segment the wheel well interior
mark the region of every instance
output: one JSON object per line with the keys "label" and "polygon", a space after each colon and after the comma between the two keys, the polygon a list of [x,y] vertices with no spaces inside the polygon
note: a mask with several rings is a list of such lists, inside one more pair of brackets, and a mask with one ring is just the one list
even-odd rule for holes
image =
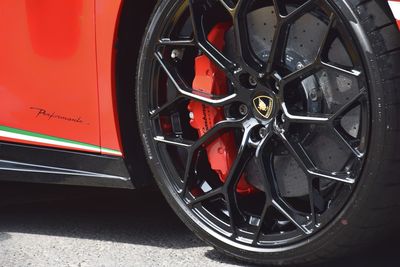
{"label": "wheel well interior", "polygon": [[116,47],[116,71],[115,76],[117,100],[122,143],[126,162],[133,181],[136,187],[147,185],[153,183],[152,175],[146,161],[141,139],[139,134],[138,125],[136,117],[135,98],[135,85],[137,60],[146,26],[157,1],[155,0],[147,0],[140,2],[140,6],[136,1],[123,1],[118,25]]}

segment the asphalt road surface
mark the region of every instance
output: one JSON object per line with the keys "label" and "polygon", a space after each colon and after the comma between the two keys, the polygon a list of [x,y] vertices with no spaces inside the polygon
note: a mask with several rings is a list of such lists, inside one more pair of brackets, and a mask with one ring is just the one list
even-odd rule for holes
{"label": "asphalt road surface", "polygon": [[[170,209],[158,191],[149,189],[132,191],[124,190],[21,184],[0,183],[0,267],[29,266],[147,266],[244,266],[242,263],[222,255],[196,238],[180,221]],[[400,266],[398,258],[400,246],[394,238],[384,243],[377,243],[373,250],[332,263],[328,266],[356,266],[369,267]]]}

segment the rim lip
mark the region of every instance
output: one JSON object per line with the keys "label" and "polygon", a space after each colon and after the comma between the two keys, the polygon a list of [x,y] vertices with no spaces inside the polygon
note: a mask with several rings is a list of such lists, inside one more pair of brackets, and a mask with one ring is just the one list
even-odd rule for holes
{"label": "rim lip", "polygon": [[[242,242],[233,240],[228,238],[221,233],[214,229],[208,224],[202,220],[200,216],[196,215],[195,208],[192,209],[187,206],[183,198],[178,193],[174,181],[169,178],[163,180],[165,184],[164,186],[173,197],[175,203],[179,205],[183,214],[178,212],[179,216],[184,217],[185,215],[190,217],[189,225],[192,230],[196,232],[196,227],[200,227],[204,232],[213,237],[218,241],[236,248],[251,252],[281,252],[290,250],[301,247],[319,238],[332,228],[343,216],[349,208],[349,203],[353,201],[359,191],[359,179],[365,175],[365,165],[369,158],[369,154],[371,139],[372,113],[371,109],[372,105],[371,100],[371,84],[368,78],[371,74],[366,63],[366,53],[372,51],[368,44],[360,43],[360,39],[353,36],[363,37],[365,33],[364,29],[361,27],[360,22],[348,3],[344,0],[342,4],[348,10],[342,10],[331,0],[325,0],[330,6],[333,11],[341,18],[341,22],[355,44],[362,69],[365,74],[365,84],[367,89],[368,101],[367,109],[368,121],[368,128],[366,131],[366,147],[365,156],[360,167],[360,171],[353,188],[349,194],[345,197],[341,206],[329,220],[317,231],[309,235],[301,235],[301,239],[289,244],[281,244],[275,247],[261,247],[249,246]],[[168,13],[161,22],[152,20],[149,25],[147,34],[154,31],[160,34],[164,33],[171,18],[171,14],[175,14],[180,6],[184,5],[188,0],[174,2]],[[153,171],[162,172],[164,176],[169,177],[171,171],[169,167],[165,166],[164,157],[160,152],[159,146],[152,140],[151,144],[156,152],[153,156],[157,156],[158,161],[163,165],[163,169],[152,166]],[[151,70],[152,76],[149,78],[152,89],[154,84],[154,71],[158,71],[157,63],[153,56],[147,66]],[[159,39],[159,36],[153,36],[146,41],[148,46],[142,50],[142,52],[150,49],[154,50],[158,47],[154,43],[154,38]],[[146,132],[150,132],[152,138],[156,136],[154,133],[154,121],[149,118],[151,129]],[[154,30],[159,23],[163,23],[162,29]],[[290,232],[299,233],[297,229]],[[352,20],[346,18],[346,13]],[[159,184],[163,185],[160,181],[156,180]],[[147,97],[153,97],[150,93]],[[153,41],[153,45],[148,43]],[[361,39],[368,40],[366,37]],[[167,198],[168,202],[172,200]],[[165,7],[161,5],[159,8]],[[367,48],[364,52],[363,48]]]}

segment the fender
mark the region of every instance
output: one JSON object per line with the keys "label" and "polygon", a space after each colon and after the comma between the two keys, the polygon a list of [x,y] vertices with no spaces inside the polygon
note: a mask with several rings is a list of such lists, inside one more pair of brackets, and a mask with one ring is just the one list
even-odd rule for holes
{"label": "fender", "polygon": [[[111,0],[5,0],[0,3],[3,16],[0,17],[0,57],[2,61],[0,67],[0,180],[72,184],[130,188],[149,183],[151,177],[147,172],[144,153],[140,153],[141,144],[137,140],[134,107],[134,99],[124,95],[133,93],[134,87],[132,82],[124,83],[125,76],[134,79],[137,52],[140,45],[145,27],[155,3],[151,1],[146,2],[147,8],[140,11],[141,16],[137,16],[137,7],[133,1]],[[124,79],[117,76],[117,64],[124,75]],[[118,63],[118,55],[125,61]],[[117,80],[121,81],[117,90]],[[135,178],[132,182],[133,173]]]}
{"label": "fender", "polygon": [[115,46],[117,39],[117,32],[119,25],[119,20],[122,6],[123,6],[122,0],[95,0],[96,36],[97,70],[98,81],[99,103],[100,135],[102,149],[100,153],[119,156],[123,155],[123,150],[120,135],[120,129],[118,117],[115,80],[115,71],[116,53]]}

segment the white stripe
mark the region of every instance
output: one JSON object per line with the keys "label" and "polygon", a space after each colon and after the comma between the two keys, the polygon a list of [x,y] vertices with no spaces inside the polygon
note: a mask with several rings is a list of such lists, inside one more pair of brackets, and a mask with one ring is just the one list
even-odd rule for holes
{"label": "white stripe", "polygon": [[400,2],[394,1],[388,1],[390,8],[391,8],[395,18],[397,19],[395,20],[400,20]]}
{"label": "white stripe", "polygon": [[104,153],[115,155],[120,156],[122,156],[122,152],[117,151],[108,149],[106,148],[101,148],[101,151]]}
{"label": "white stripe", "polygon": [[100,148],[94,148],[82,145],[71,143],[42,138],[41,137],[37,137],[26,135],[15,133],[8,132],[6,131],[0,130],[0,136],[3,137],[27,141],[40,143],[54,145],[70,148],[73,148],[86,150],[100,153]]}

